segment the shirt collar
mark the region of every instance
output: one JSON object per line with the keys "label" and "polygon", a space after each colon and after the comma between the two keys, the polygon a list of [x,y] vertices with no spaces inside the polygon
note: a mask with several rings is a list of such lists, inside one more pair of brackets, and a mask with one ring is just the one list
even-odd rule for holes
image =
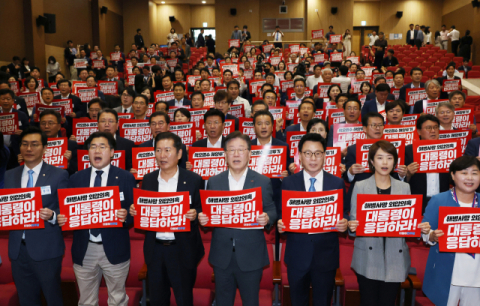
{"label": "shirt collar", "polygon": [[109,173],[110,165],[112,164],[108,164],[108,165],[101,169],[98,169],[92,166],[92,173],[95,173],[95,171],[103,171],[102,175],[106,173],[108,174]]}
{"label": "shirt collar", "polygon": [[[247,173],[248,171],[248,167],[247,167],[244,172],[240,178],[240,180],[245,180],[246,178]],[[230,171],[230,169],[228,173],[229,180],[232,179],[237,182],[238,181],[234,179]]]}
{"label": "shirt collar", "polygon": [[161,168],[159,171],[158,180],[157,178],[158,182],[159,182],[163,181],[167,183],[173,180],[178,182],[179,176],[179,168],[177,165],[177,169],[175,175],[172,177],[167,181],[166,181],[162,178],[161,177]]}
{"label": "shirt collar", "polygon": [[222,136],[220,136],[218,140],[213,144],[211,143],[209,138],[207,136],[207,142],[214,147],[218,147],[217,146],[221,147]]}
{"label": "shirt collar", "polygon": [[[315,177],[317,182],[323,182],[323,175],[324,177],[323,173],[323,171],[324,173],[323,168]],[[304,177],[307,181],[311,179],[309,178],[314,178],[304,170],[303,173],[304,171]]]}
{"label": "shirt collar", "polygon": [[33,170],[35,174],[39,175],[44,162],[43,163],[43,159],[39,164],[32,169],[29,168],[25,165],[23,172],[26,173],[28,173],[29,170]]}

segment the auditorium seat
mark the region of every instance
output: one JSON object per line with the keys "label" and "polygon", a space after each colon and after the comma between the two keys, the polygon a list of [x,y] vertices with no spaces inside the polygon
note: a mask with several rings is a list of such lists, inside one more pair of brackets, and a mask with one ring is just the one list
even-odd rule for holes
{"label": "auditorium seat", "polygon": [[450,60],[454,60],[452,59],[456,56],[455,55],[454,53],[448,53],[444,54],[444,56],[450,58]]}
{"label": "auditorium seat", "polygon": [[480,78],[480,71],[475,71],[471,70],[468,74],[468,79],[475,78]]}
{"label": "auditorium seat", "polygon": [[[426,263],[427,263],[428,255],[430,249],[427,247],[419,247],[417,248],[411,248],[410,250],[411,262],[411,266],[416,269],[416,276],[423,285]],[[425,296],[421,290],[417,290],[415,297],[415,305],[426,306],[433,306],[434,304]]]}
{"label": "auditorium seat", "polygon": [[433,71],[424,71],[423,74],[424,77],[429,77],[427,78],[431,79],[435,76],[435,72]]}
{"label": "auditorium seat", "polygon": [[480,65],[474,65],[473,67],[472,65],[472,70],[470,71],[480,71]]}
{"label": "auditorium seat", "polygon": [[2,259],[2,263],[0,265],[0,305],[5,306],[15,306],[19,305],[18,294],[15,286],[13,282],[13,279],[10,260],[8,256],[8,238],[0,238],[0,255]]}

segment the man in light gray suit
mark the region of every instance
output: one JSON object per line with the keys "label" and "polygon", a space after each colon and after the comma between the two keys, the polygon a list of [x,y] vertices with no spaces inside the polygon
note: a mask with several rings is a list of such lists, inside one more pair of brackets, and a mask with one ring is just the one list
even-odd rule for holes
{"label": "man in light gray suit", "polygon": [[[246,230],[227,228],[214,228],[213,233],[209,261],[214,266],[216,293],[216,305],[221,306],[230,306],[234,305],[237,285],[244,305],[254,306],[259,305],[259,296],[260,282],[264,266],[269,264],[268,252],[263,229],[250,229]],[[276,210],[274,205],[272,188],[270,179],[248,168],[251,152],[251,142],[248,136],[236,131],[227,136],[224,143],[224,147],[228,170],[221,173],[209,179],[207,186],[207,190],[214,190],[235,191],[261,187],[262,195],[263,213],[257,217],[257,222],[268,229],[276,222]],[[200,223],[203,227],[208,221],[208,216],[199,212],[198,217]]]}
{"label": "man in light gray suit", "polygon": [[235,25],[234,30],[231,35],[231,38],[229,39],[237,39],[242,40],[242,31],[240,31],[238,25]]}

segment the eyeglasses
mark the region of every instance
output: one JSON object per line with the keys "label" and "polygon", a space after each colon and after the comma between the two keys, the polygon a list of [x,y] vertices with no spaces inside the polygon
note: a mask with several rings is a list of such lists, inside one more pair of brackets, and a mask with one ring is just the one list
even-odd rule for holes
{"label": "eyeglasses", "polygon": [[384,127],[384,124],[370,124],[369,126],[374,129],[380,128]]}
{"label": "eyeglasses", "polygon": [[304,154],[306,158],[311,159],[314,155],[316,158],[320,158],[324,153],[323,151],[317,151],[313,152],[309,151],[304,151],[306,152],[300,152]]}
{"label": "eyeglasses", "polygon": [[98,122],[101,124],[107,124],[107,123],[111,125],[115,124],[117,122],[113,120],[102,120]]}
{"label": "eyeglasses", "polygon": [[111,148],[109,146],[103,145],[90,145],[89,148],[89,150],[96,151],[97,149],[101,151],[105,151],[107,148]]}
{"label": "eyeglasses", "polygon": [[250,149],[244,148],[242,149],[226,149],[226,153],[230,155],[234,155],[236,153],[240,154],[238,155],[243,155]]}
{"label": "eyeglasses", "polygon": [[43,121],[39,123],[41,124],[40,125],[44,127],[47,126],[53,126],[59,124],[58,122],[48,121],[49,122]]}
{"label": "eyeglasses", "polygon": [[153,127],[160,126],[158,127],[163,126],[165,125],[165,122],[164,121],[160,121],[158,122],[151,122],[151,127]]}
{"label": "eyeglasses", "polygon": [[452,113],[452,111],[448,110],[449,111],[445,111],[439,112],[439,115],[451,115]]}
{"label": "eyeglasses", "polygon": [[26,142],[22,142],[21,145],[23,147],[24,147],[28,148],[29,146],[33,149],[36,149],[40,147],[41,145],[40,143],[36,142],[30,143]]}
{"label": "eyeglasses", "polygon": [[428,131],[432,131],[432,130],[434,131],[439,130],[439,126],[437,125],[435,126],[427,126],[423,128]]}

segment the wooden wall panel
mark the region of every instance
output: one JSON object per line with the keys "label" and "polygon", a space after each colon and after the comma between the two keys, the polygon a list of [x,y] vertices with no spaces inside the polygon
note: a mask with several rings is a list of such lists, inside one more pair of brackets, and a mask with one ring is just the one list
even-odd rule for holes
{"label": "wooden wall panel", "polygon": [[[307,36],[310,40],[312,30],[323,29],[325,33],[328,32],[328,27],[333,24],[334,28],[333,31],[337,34],[343,34],[347,28],[353,31],[354,0],[307,0],[307,31],[308,29]],[[337,7],[338,11],[335,15],[331,14],[331,7]],[[314,11],[318,8],[318,12]]]}
{"label": "wooden wall panel", "polygon": [[[48,62],[48,57],[53,56],[54,56],[57,61],[59,62],[61,71],[67,78],[70,76],[69,69],[67,73],[67,69],[65,64],[64,55],[64,47],[61,47],[49,45],[45,45],[45,51],[46,57],[45,62],[47,66]],[[46,71],[45,70],[45,75],[47,75]]]}
{"label": "wooden wall panel", "polygon": [[[288,14],[279,14],[279,7],[282,1],[274,0],[261,0],[260,3],[259,38],[256,40],[265,40],[263,39],[273,40],[272,37],[267,35],[272,33],[264,33],[262,29],[263,19],[268,18],[304,18],[304,24],[305,32],[284,32],[285,36],[283,37],[283,41],[298,40],[302,40],[306,39],[306,32],[307,24],[305,19],[306,17],[305,11],[306,9],[306,0],[291,0],[286,3],[288,7]],[[243,24],[239,24],[240,30]]]}
{"label": "wooden wall panel", "polygon": [[361,26],[361,21],[366,21],[366,26],[376,26],[380,25],[381,6],[380,2],[375,1],[373,2],[356,2],[354,3],[353,26]]}
{"label": "wooden wall panel", "polygon": [[141,27],[143,36],[145,43],[145,45],[149,45],[152,41],[150,37],[149,4],[149,0],[123,0],[123,10],[125,13],[123,17],[124,41],[124,46],[123,50],[130,50],[131,45],[134,41],[134,37],[136,34],[136,29]]}
{"label": "wooden wall panel", "polygon": [[106,48],[104,48],[103,52],[107,57],[112,52],[114,52],[114,45],[118,43],[121,47],[124,45],[123,24],[123,17],[113,12],[109,11],[105,17],[105,24],[107,33],[106,38]]}
{"label": "wooden wall panel", "polygon": [[207,22],[208,27],[215,27],[215,6],[213,5],[191,5],[190,10],[190,14],[191,18],[190,27],[195,28],[203,27],[203,22]]}
{"label": "wooden wall panel", "polygon": [[[448,29],[451,25],[455,25],[456,29],[460,32],[460,37],[464,36],[467,29],[471,31],[471,34],[474,40],[472,50],[474,54],[474,59],[480,59],[479,55],[475,56],[475,44],[479,42],[478,37],[480,33],[478,29],[474,24],[474,20],[479,18],[480,16],[475,17],[475,9],[473,9],[470,3],[447,14],[442,16],[442,21],[444,25],[445,23]],[[449,41],[449,52],[451,52],[451,45]]]}
{"label": "wooden wall panel", "polygon": [[[188,32],[191,26],[190,15],[190,4],[166,5],[161,5],[157,5],[157,36],[154,38],[156,43],[163,44],[167,44],[167,36],[171,28],[175,28],[176,33],[182,34]],[[169,22],[169,16],[174,16],[176,20],[173,22]]]}
{"label": "wooden wall panel", "polygon": [[0,1],[0,28],[3,29],[0,41],[0,61],[4,61],[8,64],[11,63],[13,56],[17,55],[21,58],[25,56],[25,34],[23,8],[23,1]]}
{"label": "wooden wall panel", "polygon": [[443,7],[442,14],[445,15],[458,9],[468,4],[472,5],[471,4],[471,0],[443,0]]}

